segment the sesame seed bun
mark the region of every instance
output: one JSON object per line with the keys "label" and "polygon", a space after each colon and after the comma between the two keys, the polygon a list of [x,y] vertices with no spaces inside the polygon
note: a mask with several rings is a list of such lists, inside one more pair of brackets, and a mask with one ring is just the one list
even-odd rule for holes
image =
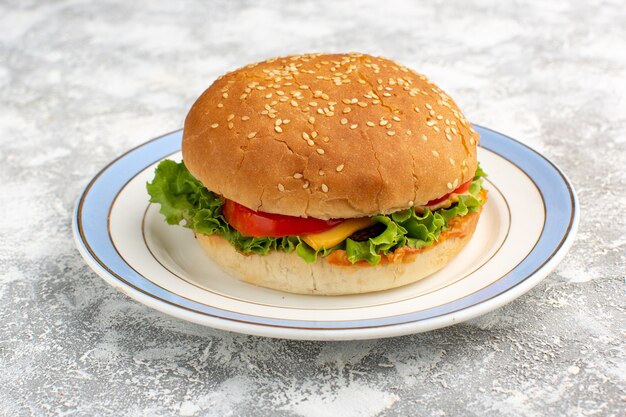
{"label": "sesame seed bun", "polygon": [[[447,193],[473,177],[477,165],[476,152],[477,134],[451,98],[424,76],[391,60],[362,54],[317,54],[277,58],[244,67],[220,77],[194,103],[185,121],[182,148],[184,161],[190,172],[210,190],[254,210],[300,217],[331,218],[352,218],[392,212],[416,205],[422,205]],[[270,256],[288,256],[276,253]]]}
{"label": "sesame seed bun", "polygon": [[244,255],[240,253],[225,239],[218,235],[197,235],[197,240],[211,259],[230,274],[255,285],[282,291],[301,294],[336,295],[357,294],[390,289],[416,282],[444,267],[458,254],[471,238],[479,218],[479,213],[472,213],[459,219],[440,238],[434,245],[418,250],[397,250],[378,265],[371,266],[365,262],[355,264],[341,263],[341,251],[333,252],[330,257],[322,258],[311,264],[307,264],[293,252],[289,253],[274,251],[265,256]]}

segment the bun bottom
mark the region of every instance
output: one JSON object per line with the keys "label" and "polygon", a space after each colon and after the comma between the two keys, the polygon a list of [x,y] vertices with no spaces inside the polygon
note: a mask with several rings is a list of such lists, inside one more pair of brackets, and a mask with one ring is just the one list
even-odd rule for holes
{"label": "bun bottom", "polygon": [[451,261],[471,239],[480,213],[472,213],[459,220],[449,229],[441,235],[437,243],[421,250],[412,250],[405,256],[397,256],[387,259],[374,267],[363,263],[345,265],[331,262],[328,257],[318,259],[315,263],[309,264],[295,254],[276,251],[271,252],[265,256],[240,254],[224,237],[216,235],[197,235],[197,240],[211,259],[228,273],[252,284],[281,291],[300,294],[339,295],[358,294],[385,290],[402,286],[416,282],[441,269]]}

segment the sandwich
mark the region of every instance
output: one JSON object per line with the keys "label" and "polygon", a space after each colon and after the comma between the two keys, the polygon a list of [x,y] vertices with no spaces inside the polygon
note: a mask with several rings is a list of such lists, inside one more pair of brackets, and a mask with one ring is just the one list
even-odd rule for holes
{"label": "sandwich", "polygon": [[476,156],[479,136],[451,98],[423,75],[389,59],[362,54],[310,54],[275,58],[249,65],[219,77],[194,103],[185,119],[182,143],[182,163],[164,159],[156,168],[154,179],[147,184],[151,203],[158,203],[167,223],[190,228],[207,255],[225,271],[249,283],[290,293],[332,295],[354,294],[385,290],[415,282],[446,266],[470,240],[488,196],[481,183],[485,174],[479,167]]}

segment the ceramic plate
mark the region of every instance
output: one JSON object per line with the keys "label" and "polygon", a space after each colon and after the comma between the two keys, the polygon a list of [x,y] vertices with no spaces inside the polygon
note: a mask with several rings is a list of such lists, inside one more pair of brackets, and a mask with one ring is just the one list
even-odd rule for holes
{"label": "ceramic plate", "polygon": [[90,182],[79,199],[74,216],[73,227],[78,248],[90,267],[114,287],[136,300],[170,315],[216,328],[250,334],[282,338],[332,340],[378,338],[421,332],[454,324],[490,311],[524,294],[554,269],[571,245],[578,222],[578,204],[572,185],[555,165],[535,151],[513,139],[485,128],[477,127],[482,139],[478,154],[482,166],[489,176],[485,183],[490,195],[473,238],[458,256],[442,270],[412,285],[376,293],[346,296],[310,296],[289,294],[253,286],[225,274],[203,254],[189,229],[167,225],[154,204],[149,204],[145,185],[152,177],[156,163],[165,158],[180,160],[181,131],[170,133],[139,146],[110,163]]}

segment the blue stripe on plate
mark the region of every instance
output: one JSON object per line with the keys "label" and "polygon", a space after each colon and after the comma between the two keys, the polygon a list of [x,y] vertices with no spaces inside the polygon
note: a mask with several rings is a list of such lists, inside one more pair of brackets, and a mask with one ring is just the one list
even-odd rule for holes
{"label": "blue stripe on plate", "polygon": [[108,214],[116,196],[126,183],[147,166],[180,149],[182,131],[177,131],[155,139],[124,154],[102,170],[87,187],[79,200],[74,219],[74,226],[80,237],[80,243],[90,253],[91,257],[123,285],[128,285],[146,294],[175,306],[220,318],[262,325],[308,329],[340,329],[363,328],[393,325],[424,320],[452,313],[486,301],[512,288],[531,276],[545,264],[561,247],[571,228],[577,212],[577,200],[570,183],[557,167],[538,153],[515,140],[486,128],[476,127],[481,136],[481,146],[498,154],[519,167],[530,177],[542,193],[546,210],[546,222],[541,237],[532,251],[520,264],[496,282],[475,293],[438,307],[418,312],[382,318],[353,321],[336,321],[332,322],[300,321],[266,318],[226,311],[204,305],[182,297],[156,285],[132,269],[117,253],[108,233]]}

